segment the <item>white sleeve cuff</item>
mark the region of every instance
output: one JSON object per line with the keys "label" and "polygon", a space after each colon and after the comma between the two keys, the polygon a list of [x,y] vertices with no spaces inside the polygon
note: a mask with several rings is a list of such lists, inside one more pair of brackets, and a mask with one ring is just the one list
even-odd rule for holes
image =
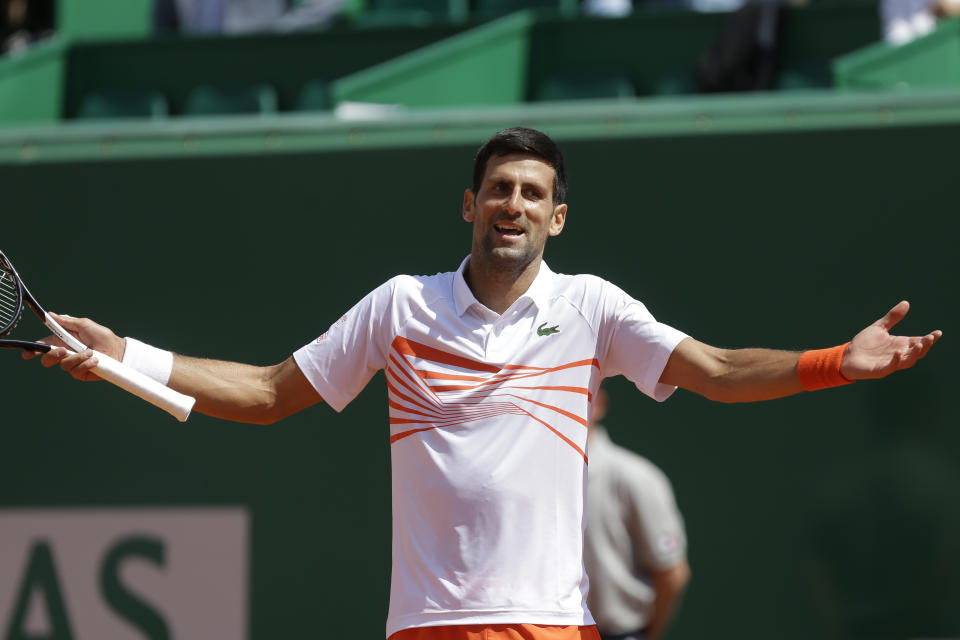
{"label": "white sleeve cuff", "polygon": [[126,345],[123,361],[124,364],[164,385],[168,383],[172,372],[174,356],[171,351],[162,350],[129,337],[125,337]]}

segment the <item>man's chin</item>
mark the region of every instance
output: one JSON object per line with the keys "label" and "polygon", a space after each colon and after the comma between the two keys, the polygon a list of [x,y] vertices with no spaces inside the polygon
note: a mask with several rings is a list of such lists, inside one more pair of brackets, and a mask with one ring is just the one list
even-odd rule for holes
{"label": "man's chin", "polygon": [[493,247],[488,249],[487,254],[493,260],[506,264],[528,264],[533,257],[528,249],[524,247]]}
{"label": "man's chin", "polygon": [[491,247],[488,252],[491,256],[504,259],[519,259],[526,255],[527,251],[523,248],[519,247],[507,247],[501,246],[499,247]]}
{"label": "man's chin", "polygon": [[542,247],[539,251],[527,242],[513,246],[506,246],[497,244],[485,238],[478,248],[482,251],[484,259],[490,263],[508,269],[521,269],[525,268],[538,257]]}

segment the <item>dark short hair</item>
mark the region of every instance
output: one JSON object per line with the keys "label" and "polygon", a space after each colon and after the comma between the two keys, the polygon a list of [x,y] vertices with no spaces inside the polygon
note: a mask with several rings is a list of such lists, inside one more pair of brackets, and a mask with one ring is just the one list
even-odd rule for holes
{"label": "dark short hair", "polygon": [[473,172],[473,192],[478,194],[490,158],[514,154],[522,154],[535,156],[552,166],[555,172],[553,195],[554,204],[560,204],[565,201],[567,186],[566,174],[563,156],[559,146],[547,135],[537,130],[521,127],[515,127],[502,130],[496,133],[479,148],[475,157]]}

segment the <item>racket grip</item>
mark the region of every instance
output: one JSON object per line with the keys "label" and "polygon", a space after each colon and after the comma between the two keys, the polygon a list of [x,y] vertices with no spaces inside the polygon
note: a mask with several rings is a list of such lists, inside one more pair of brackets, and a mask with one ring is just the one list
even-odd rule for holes
{"label": "racket grip", "polygon": [[93,351],[94,355],[99,362],[93,371],[102,378],[154,405],[166,411],[182,422],[187,420],[195,403],[195,398],[180,393],[98,351]]}

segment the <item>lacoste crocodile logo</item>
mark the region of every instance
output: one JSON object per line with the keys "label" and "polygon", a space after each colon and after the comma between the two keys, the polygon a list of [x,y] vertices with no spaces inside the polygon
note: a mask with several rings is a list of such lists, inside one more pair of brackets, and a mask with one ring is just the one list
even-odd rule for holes
{"label": "lacoste crocodile logo", "polygon": [[560,333],[559,325],[555,325],[551,327],[546,327],[547,322],[543,322],[537,329],[537,336],[547,336],[553,334]]}

